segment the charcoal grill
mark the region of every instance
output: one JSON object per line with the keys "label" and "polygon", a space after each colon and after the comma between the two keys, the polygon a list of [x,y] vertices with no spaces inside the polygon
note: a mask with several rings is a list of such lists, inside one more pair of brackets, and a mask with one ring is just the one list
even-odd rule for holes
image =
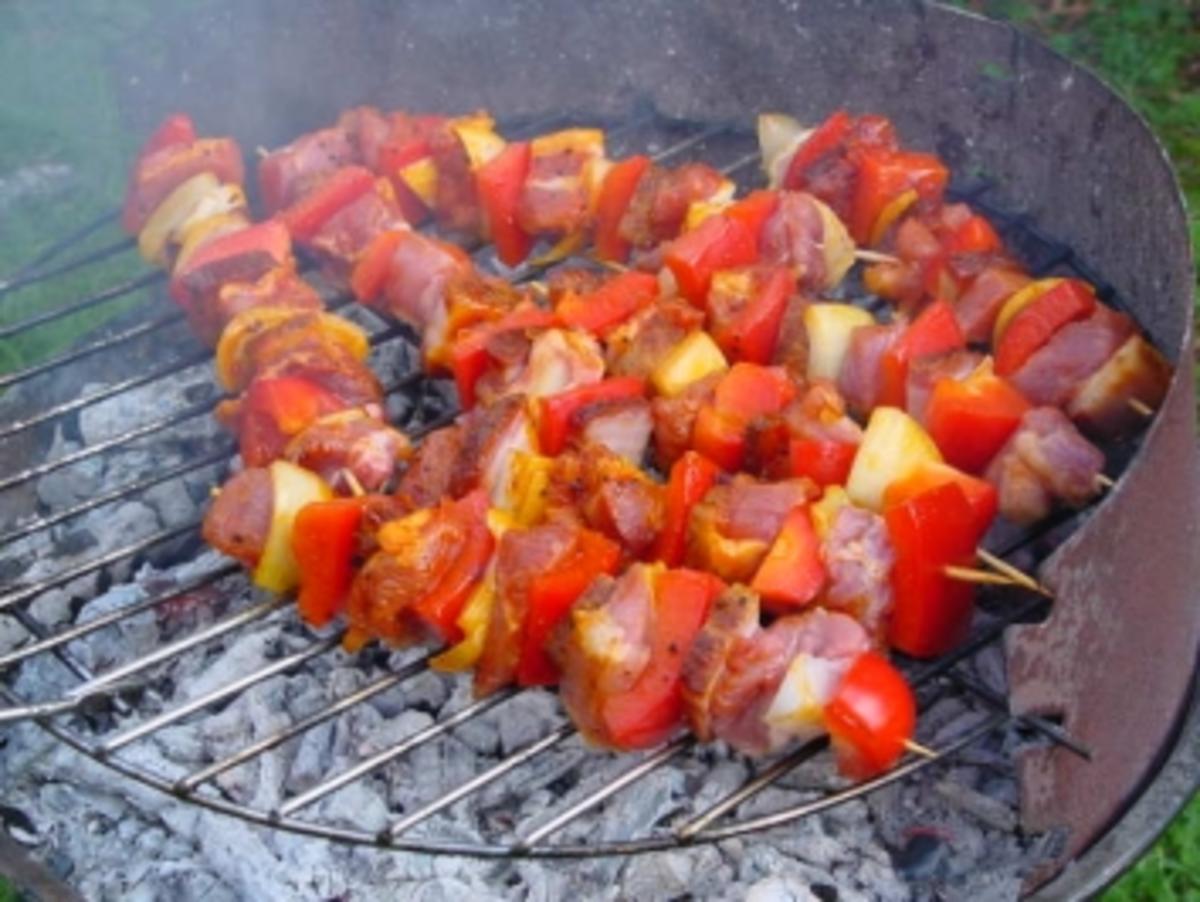
{"label": "charcoal grill", "polygon": [[[490,108],[514,136],[585,122],[606,124],[614,156],[648,150],[666,162],[695,157],[720,165],[745,188],[758,177],[749,120],[758,109],[784,109],[815,120],[836,104],[889,114],[912,145],[934,147],[956,171],[955,194],[988,212],[1035,273],[1071,272],[1096,284],[1105,301],[1128,308],[1181,369],[1159,417],[1138,440],[1111,450],[1110,471],[1120,482],[1098,505],[1027,532],[993,536],[991,547],[1023,568],[1039,567],[1058,601],[1000,591],[987,596],[970,642],[947,658],[910,668],[924,706],[951,693],[980,713],[966,730],[874,781],[806,797],[766,813],[742,814],[743,805],[823,750],[819,740],[765,764],[738,790],[669,824],[589,843],[561,840],[563,828],[582,818],[602,819],[654,771],[697,760],[700,752],[686,736],[635,758],[601,790],[560,799],[546,817],[482,844],[437,834],[438,816],[576,738],[564,717],[536,739],[461,784],[445,787],[377,832],[350,830],[314,815],[315,803],[478,718],[502,716],[512,690],[475,702],[269,808],[216,787],[215,778],[420,674],[426,658],[412,653],[363,688],[185,774],[167,774],[141,765],[136,746],[175,724],[215,712],[255,684],[339,653],[337,634],[308,634],[308,645],[165,711],[153,705],[153,681],[170,662],[270,618],[294,618],[286,599],[258,599],[178,636],[152,653],[91,673],[72,652],[73,643],[148,611],[162,611],[199,592],[225,592],[243,578],[225,563],[87,622],[56,629],[38,621],[34,605],[47,594],[143,561],[184,561],[198,554],[198,521],[174,524],[67,567],[5,580],[0,609],[31,633],[28,643],[0,656],[6,722],[33,717],[57,738],[135,781],[231,816],[333,841],[429,853],[493,857],[572,857],[650,852],[776,828],[909,777],[1015,726],[1045,741],[1028,746],[1020,760],[1025,828],[1062,831],[1058,853],[1030,886],[1079,861],[1042,890],[1049,896],[1088,892],[1112,878],[1157,832],[1194,786],[1198,733],[1194,689],[1197,650],[1196,463],[1190,354],[1191,264],[1182,206],[1167,162],[1142,122],[1098,81],[1014,30],[935,6],[829,0],[794,8],[769,2],[735,10],[713,2],[686,10],[621,1],[598,12],[547,4],[503,12],[480,0],[461,0],[433,9],[264,3],[250,16],[235,3],[215,3],[192,28],[164,21],[154,36],[207,80],[158,93],[153,62],[131,60],[130,127],[143,134],[170,108],[188,109],[208,132],[235,134],[245,146],[280,143],[356,103],[435,109]],[[0,380],[0,389],[18,389],[0,433],[8,464],[0,474],[1,546],[68,531],[75,520],[185,477],[219,482],[233,449],[228,439],[184,434],[180,459],[79,501],[31,513],[35,481],[150,440],[168,442],[207,418],[215,402],[207,360],[149,273],[0,329],[3,340],[146,289],[152,300],[84,344]],[[417,438],[452,417],[444,391],[417,372],[412,337],[398,324],[335,297],[331,305],[370,330],[376,354],[390,359],[389,408],[401,427]],[[41,449],[50,430],[183,374],[195,388],[176,409],[52,458]],[[128,251],[109,215],[61,239],[0,285],[5,294]],[[1007,645],[1012,693],[1007,701],[965,674],[962,664],[997,641]],[[46,658],[66,666],[75,685],[18,691],[16,676]],[[85,365],[108,381],[82,394],[54,393],[55,375]],[[474,254],[480,266],[496,266],[486,247]],[[271,29],[287,20],[287,41]],[[1139,796],[1129,820],[1116,821]]]}

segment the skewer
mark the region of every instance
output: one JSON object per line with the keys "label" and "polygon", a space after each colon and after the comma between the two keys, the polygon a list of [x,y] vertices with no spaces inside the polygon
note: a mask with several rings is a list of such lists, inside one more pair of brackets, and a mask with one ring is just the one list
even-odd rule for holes
{"label": "skewer", "polygon": [[1095,481],[1098,487],[1102,490],[1111,490],[1116,483],[1113,479],[1102,473],[1096,475]]}
{"label": "skewer", "polygon": [[348,468],[343,468],[340,473],[354,497],[362,497],[367,494],[364,488],[353,472]]}
{"label": "skewer", "polygon": [[1155,412],[1153,408],[1138,398],[1131,397],[1126,400],[1127,405],[1134,411],[1145,418],[1152,418]]}
{"label": "skewer", "polygon": [[947,565],[943,567],[943,574],[955,580],[977,584],[1009,586],[1018,585],[1025,587],[1024,583],[1002,574],[974,568],[951,565]]}
{"label": "skewer", "polygon": [[893,255],[881,252],[858,248],[856,248],[854,254],[856,260],[867,263],[879,263],[898,264],[902,262],[899,258]]}
{"label": "skewer", "polygon": [[1025,588],[1049,598],[1053,598],[1053,593],[1032,576],[985,549],[981,547],[976,549],[976,553],[982,562]]}
{"label": "skewer", "polygon": [[911,753],[927,759],[936,759],[939,754],[933,750],[912,739],[906,739],[903,743],[905,749]]}

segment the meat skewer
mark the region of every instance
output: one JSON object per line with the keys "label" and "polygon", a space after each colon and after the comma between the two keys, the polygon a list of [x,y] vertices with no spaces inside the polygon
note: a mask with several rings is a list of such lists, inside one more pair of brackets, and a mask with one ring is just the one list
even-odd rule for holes
{"label": "meat skewer", "polygon": [[[373,231],[373,236],[367,235],[366,240],[374,242],[380,235],[401,234],[395,239],[397,247],[404,243],[413,243],[408,240],[408,234],[401,229],[394,229],[390,228],[398,224],[391,216],[391,205],[392,199],[387,192],[377,180],[364,179],[361,175],[352,174],[352,176],[345,176],[334,186],[341,190],[345,186],[366,185],[369,180],[371,185],[364,188],[355,186],[355,191],[360,191],[349,204],[358,204],[367,208],[366,212],[360,210],[356,211],[354,216],[347,216],[347,203],[342,203],[346,197],[329,199],[334,196],[327,191],[320,191],[320,196],[324,197],[325,209],[339,208],[323,220],[322,225],[337,217],[343,217],[335,229],[335,235],[339,233],[346,234],[346,229],[352,230],[352,223],[359,225],[366,220],[365,231]],[[720,274],[720,266],[715,267],[717,273],[697,271],[683,252],[686,247],[674,248],[674,255],[672,255],[672,249],[668,248],[665,255],[668,269],[679,287],[696,299],[707,299],[711,306],[713,302],[712,297],[708,297],[708,283],[715,281],[715,276]],[[733,217],[720,214],[708,217],[708,222],[719,223],[741,222],[739,216],[750,216],[759,215],[768,216],[773,215],[774,209],[770,204],[783,202],[781,200],[756,198],[755,203],[751,203],[752,195],[740,210],[739,215]],[[222,282],[220,275],[224,270],[219,267],[211,267],[216,271],[211,275],[203,270],[198,270],[204,277],[193,277],[185,283],[185,295],[191,300],[192,296],[209,289],[210,285]],[[425,305],[432,305],[431,313],[437,313],[440,306],[440,284],[438,290],[431,294],[427,282],[425,287],[417,289],[424,292],[421,296]],[[738,334],[736,322],[729,328],[733,330],[723,343],[729,344],[746,354],[746,348],[755,346],[738,343],[746,341],[746,337]],[[317,218],[313,216],[307,219],[298,215],[292,217],[294,229],[304,233]],[[455,270],[458,266],[454,252],[438,247],[445,261],[444,270]],[[395,548],[397,552],[413,550],[409,546],[415,545],[412,535],[406,540],[397,545],[394,535],[385,541],[391,542],[389,548]],[[267,247],[260,257],[264,257],[276,265],[280,264],[282,260],[282,253],[273,253]],[[351,246],[364,246],[364,240],[361,235],[356,237],[352,235],[348,240]],[[309,204],[301,208],[300,212],[306,212],[315,209],[322,209],[322,204]],[[516,435],[521,435],[520,417],[511,417],[503,422],[517,422]],[[629,457],[638,457],[636,443],[625,450]],[[560,330],[546,330],[545,335],[556,332],[567,337],[571,333]],[[498,476],[493,474],[492,479],[493,485],[500,485],[501,481]],[[562,391],[546,393],[552,398],[563,395]],[[330,245],[336,252],[339,247],[345,247],[334,241]],[[616,429],[618,439],[625,430],[625,426]],[[364,509],[359,512],[359,518],[366,516],[366,503]],[[263,359],[264,363],[275,354],[264,354]],[[351,470],[349,480],[358,480]],[[725,259],[729,261],[736,261],[743,258],[734,257]],[[311,321],[317,321],[313,314],[307,314]],[[814,208],[810,205],[808,210],[815,210],[820,214],[820,208]],[[496,400],[503,404],[503,396],[499,395]],[[573,421],[571,415],[567,415],[569,426]],[[240,274],[242,270],[234,266],[234,272]],[[529,343],[529,350],[533,351],[533,343]],[[359,204],[361,199],[371,203]],[[619,416],[626,416],[625,412],[621,410]],[[467,302],[476,302],[474,296]],[[303,509],[293,511],[298,515]],[[276,488],[276,483],[272,483],[271,489]],[[505,309],[513,306],[505,303]],[[342,347],[336,341],[334,347]],[[354,270],[358,269],[358,263],[355,263]],[[214,257],[217,261],[221,261],[221,257]],[[251,365],[252,372],[257,368]],[[447,276],[455,274],[449,271]],[[716,231],[711,227],[708,231]],[[758,351],[750,351],[752,355]],[[608,434],[601,431],[600,435]],[[563,341],[569,341],[564,336]],[[606,397],[605,403],[610,403]],[[247,480],[253,479],[247,475]],[[234,358],[239,354],[232,354]],[[399,532],[403,536],[403,529]],[[313,235],[318,235],[315,230]],[[391,533],[396,533],[395,528]],[[452,311],[444,311],[448,314]],[[268,333],[276,331],[272,329]],[[353,486],[355,482],[349,482]]]}

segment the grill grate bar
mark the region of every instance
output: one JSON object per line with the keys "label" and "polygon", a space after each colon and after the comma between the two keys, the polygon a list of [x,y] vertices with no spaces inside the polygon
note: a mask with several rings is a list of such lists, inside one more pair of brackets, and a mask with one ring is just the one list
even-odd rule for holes
{"label": "grill grate bar", "polygon": [[519,840],[519,846],[524,849],[530,849],[585,813],[672,760],[695,745],[695,739],[690,735],[683,735],[654,751],[636,765],[628,769],[602,788],[575,802],[569,807],[536,829],[531,831]]}
{"label": "grill grate bar", "polygon": [[293,738],[353,707],[425,671],[429,657],[427,655],[405,665],[363,688],[265,738],[181,779],[175,784],[179,793],[191,793],[201,784],[226,771],[280,745]]}
{"label": "grill grate bar", "polygon": [[455,727],[493,708],[516,695],[517,689],[507,688],[485,698],[478,700],[450,715],[414,733],[397,743],[367,758],[350,768],[319,783],[284,803],[274,813],[274,818],[284,818],[375,770],[392,760],[434,739]]}
{"label": "grill grate bar", "polygon": [[4,612],[24,602],[29,601],[46,591],[63,586],[82,576],[88,575],[114,563],[133,556],[159,543],[174,539],[196,531],[202,521],[194,520],[176,527],[168,528],[73,567],[59,572],[56,576],[16,590],[0,597],[0,612]]}
{"label": "grill grate bar", "polygon": [[26,275],[20,275],[0,284],[0,296],[65,274],[111,257],[131,249],[135,246],[135,240],[131,238],[124,238],[88,252],[79,255],[56,266],[33,270]]}
{"label": "grill grate bar", "polygon": [[[1037,715],[1014,715],[1013,719],[1017,724],[1027,727],[1040,733],[1056,743],[1067,748],[1085,760],[1091,761],[1093,756],[1090,748],[1080,742],[1051,720]],[[1007,699],[982,683],[956,669],[950,672],[949,677],[954,683],[979,698],[995,710],[1007,712],[1009,708]]]}
{"label": "grill grate bar", "polygon": [[546,736],[526,746],[452,790],[442,795],[392,824],[380,838],[398,836],[460,800],[500,778],[514,769],[574,735],[576,731],[573,726],[564,723]]}
{"label": "grill grate bar", "polygon": [[185,463],[92,497],[87,500],[48,515],[36,518],[0,536],[0,546],[42,530],[48,529],[60,523],[115,501],[119,501],[157,485],[226,461],[234,449],[233,443],[227,440],[218,450]]}
{"label": "grill grate bar", "polygon": [[95,219],[56,239],[26,263],[0,281],[0,296],[14,289],[14,283],[29,279],[40,267],[68,248],[78,243],[110,223],[115,221],[120,214],[120,209],[113,209],[102,214]]}
{"label": "grill grate bar", "polygon": [[818,799],[725,827],[693,834],[689,838],[725,839],[786,824],[865,795],[877,789],[898,781],[920,770],[951,757],[999,727],[1008,719],[1006,714],[998,713],[987,718],[980,724],[929,757],[918,757],[896,767],[880,776],[825,795]]}
{"label": "grill grate bar", "polygon": [[183,318],[183,314],[173,313],[130,328],[121,332],[20,370],[0,376],[0,390],[98,353],[108,351],[121,344],[131,341],[180,322]]}
{"label": "grill grate bar", "polygon": [[223,700],[273,676],[284,673],[337,647],[340,643],[341,633],[317,642],[305,649],[275,661],[230,683],[221,686],[180,706],[167,711],[107,740],[100,747],[103,754],[108,754],[180,720],[219,701]]}
{"label": "grill grate bar", "polygon": [[186,356],[181,360],[153,370],[148,373],[116,382],[94,393],[55,405],[40,413],[26,419],[17,421],[0,430],[0,439],[4,439],[18,433],[126,392],[149,384],[163,378],[171,376],[187,368],[205,363],[210,358],[210,352],[206,349]]}
{"label": "grill grate bar", "polygon": [[123,606],[99,617],[63,630],[29,645],[19,648],[0,657],[0,670],[4,669],[43,652],[69,643],[104,628],[204,587],[241,571],[241,565],[231,562],[182,586],[129,605]]}
{"label": "grill grate bar", "polygon": [[20,322],[0,328],[0,338],[5,339],[21,334],[46,324],[86,310],[153,284],[164,279],[165,275],[159,271],[152,271],[66,305],[43,312]]}
{"label": "grill grate bar", "polygon": [[285,597],[275,597],[217,621],[207,628],[161,647],[150,653],[104,673],[73,689],[72,694],[76,696],[88,695],[103,687],[110,687],[115,683],[184,652],[263,618],[289,604],[291,600]]}

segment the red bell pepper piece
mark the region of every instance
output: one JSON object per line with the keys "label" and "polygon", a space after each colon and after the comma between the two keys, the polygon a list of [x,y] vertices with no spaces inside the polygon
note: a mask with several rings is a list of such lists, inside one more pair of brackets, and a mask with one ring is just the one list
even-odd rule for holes
{"label": "red bell pepper piece", "polygon": [[1031,405],[1015,387],[989,370],[980,370],[961,381],[945,378],[936,382],[925,412],[925,420],[928,431],[947,462],[970,473],[982,473],[1019,425]]}
{"label": "red bell pepper piece", "polygon": [[300,241],[308,241],[316,235],[322,225],[336,213],[368,192],[375,186],[376,175],[369,170],[358,166],[348,166],[335,171],[317,187],[279,213],[277,218],[286,225],[293,238]]}
{"label": "red bell pepper piece", "polygon": [[632,270],[617,275],[607,281],[596,290],[586,295],[568,293],[556,307],[556,313],[565,325],[584,330],[603,338],[613,329],[630,318],[636,312],[651,304],[659,293],[659,280],[652,274]]}
{"label": "red bell pepper piece", "polygon": [[473,407],[476,400],[476,385],[480,377],[485,373],[491,358],[487,350],[488,343],[493,337],[508,331],[554,327],[559,321],[555,313],[535,307],[529,306],[515,309],[496,322],[482,324],[463,331],[454,339],[450,353],[450,363],[461,405],[465,410]]}
{"label": "red bell pepper piece", "polygon": [[300,571],[300,586],[297,601],[300,613],[305,621],[315,627],[325,626],[342,608],[354,577],[353,558],[357,544],[357,535],[364,506],[359,498],[340,498],[327,501],[313,502],[301,508],[295,519],[292,534],[292,548]]}
{"label": "red bell pepper piece", "polygon": [[306,379],[294,376],[282,376],[255,380],[247,391],[239,412],[238,428],[239,450],[246,466],[264,466],[281,456],[289,440],[317,419],[343,409],[346,405],[334,395]]}
{"label": "red bell pepper piece", "polygon": [[719,270],[733,268],[754,263],[758,255],[758,240],[745,221],[718,213],[706,219],[696,228],[680,236],[668,244],[664,253],[664,262],[673,274],[682,296],[698,306],[704,305],[713,274]]}
{"label": "red bell pepper piece", "polygon": [[777,211],[779,204],[779,195],[777,191],[760,189],[752,192],[744,198],[733,203],[722,211],[722,215],[740,221],[746,225],[755,240],[757,249],[766,222]]}
{"label": "red bell pepper piece", "polygon": [[541,453],[553,456],[565,450],[570,436],[577,424],[577,415],[592,405],[624,399],[642,397],[645,393],[645,381],[636,377],[614,377],[589,385],[582,386],[548,397],[541,399],[539,425],[539,446]]}
{"label": "red bell pepper piece", "polygon": [[712,603],[725,587],[720,580],[708,573],[684,569],[664,571],[657,579],[654,604],[655,614],[650,658],[647,666],[628,690],[614,694],[604,701],[602,717],[607,728],[606,734],[616,749],[648,748],[665,740],[682,723],[682,668],[692,643],[706,620]]}
{"label": "red bell pepper piece", "polygon": [[906,400],[906,389],[909,365],[912,360],[963,348],[966,344],[965,336],[951,306],[943,301],[937,301],[925,309],[888,349],[881,360],[881,384],[879,404],[904,408]]}
{"label": "red bell pepper piece", "polygon": [[949,173],[943,162],[928,154],[887,149],[882,147],[859,147],[853,157],[857,165],[857,175],[852,212],[849,224],[851,235],[857,243],[864,244],[869,241],[874,226],[887,204],[906,191],[914,188],[920,197],[927,200],[940,200],[949,178]]}
{"label": "red bell pepper piece", "polygon": [[596,253],[601,260],[623,262],[629,257],[630,243],[620,235],[620,223],[641,179],[651,164],[649,157],[638,155],[615,163],[606,175],[597,202],[594,242]]}
{"label": "red bell pepper piece", "polygon": [[693,427],[692,444],[695,449],[729,472],[739,470],[744,459],[747,427],[754,418],[780,412],[796,396],[796,388],[783,369],[776,367],[765,367],[747,363],[736,363],[715,388],[713,401],[700,409]]}
{"label": "red bell pepper piece", "polygon": [[853,121],[845,110],[837,110],[818,126],[800,146],[789,163],[783,184],[786,188],[794,190],[806,187],[808,170],[823,158],[839,149],[849,134]]}
{"label": "red bell pepper piece", "polygon": [[858,444],[822,439],[790,438],[788,447],[790,472],[793,477],[807,477],[820,486],[844,485],[849,475],[858,448]]}
{"label": "red bell pepper piece", "polygon": [[378,234],[372,239],[357,261],[351,274],[350,285],[355,297],[361,302],[368,302],[376,299],[383,290],[389,271],[392,256],[403,235],[402,231],[390,230]]}
{"label": "red bell pepper piece", "polygon": [[884,657],[876,652],[865,652],[854,661],[824,711],[824,718],[837,754],[839,769],[852,779],[866,779],[889,770],[902,756],[915,728],[916,706],[914,695],[903,675]]}
{"label": "red bell pepper piece", "polygon": [[600,533],[582,529],[574,549],[558,567],[535,576],[530,583],[527,599],[528,606],[521,633],[521,653],[517,671],[517,680],[520,686],[544,686],[557,684],[560,672],[545,650],[545,644],[553,630],[598,575],[615,573],[621,558],[621,547]]}
{"label": "red bell pepper piece", "polygon": [[969,218],[955,230],[946,243],[947,250],[952,254],[970,253],[975,254],[989,254],[1002,250],[1001,239],[987,219],[977,214]]}
{"label": "red bell pepper piece", "polygon": [[1061,328],[1071,322],[1087,318],[1094,312],[1096,305],[1095,297],[1085,284],[1076,280],[1068,279],[1059,283],[1032,302],[1015,316],[1001,335],[995,351],[995,372],[1002,377],[1012,375]]}
{"label": "red bell pepper piece", "polygon": [[893,647],[914,657],[929,658],[948,652],[965,638],[971,621],[974,593],[972,584],[949,578],[944,571],[944,567],[969,565],[974,558],[977,542],[976,517],[961,487],[953,482],[947,482],[884,510],[884,517],[896,556],[892,577],[894,603],[889,626],[888,640]]}
{"label": "red bell pepper piece", "polygon": [[686,546],[686,536],[691,512],[715,483],[720,471],[714,463],[696,451],[688,450],[671,467],[665,497],[664,524],[657,541],[656,557],[670,567],[677,567],[683,562]]}
{"label": "red bell pepper piece", "polygon": [[953,483],[961,489],[971,511],[970,533],[975,537],[976,542],[984,536],[992,525],[998,510],[998,494],[996,488],[984,479],[972,476],[948,464],[925,460],[908,476],[895,482],[886,489],[884,495],[884,509],[897,505],[947,483]]}
{"label": "red bell pepper piece", "polygon": [[775,350],[788,300],[795,285],[795,278],[788,267],[777,267],[770,270],[758,283],[757,293],[732,319],[713,328],[714,339],[730,359],[764,365],[769,363]]}
{"label": "red bell pepper piece", "polygon": [[516,213],[519,199],[531,165],[531,148],[529,142],[517,142],[511,144],[480,168],[476,175],[478,195],[485,214],[491,240],[501,261],[508,266],[516,266],[526,258],[533,244],[532,237],[518,226]]}
{"label": "red bell pepper piece", "polygon": [[776,613],[785,613],[808,604],[819,594],[826,581],[827,575],[821,552],[821,542],[816,533],[807,505],[798,505],[787,516],[766,556],[751,581],[751,588],[762,596],[766,608]]}
{"label": "red bell pepper piece", "polygon": [[192,121],[188,115],[176,113],[169,116],[162,122],[146,141],[138,155],[139,159],[146,157],[155,152],[171,146],[189,144],[198,138]]}
{"label": "red bell pepper piece", "polygon": [[457,622],[471,593],[485,572],[495,547],[495,538],[487,526],[486,518],[488,503],[487,493],[480,488],[459,500],[446,503],[448,516],[452,516],[463,532],[463,539],[457,555],[439,576],[431,591],[413,605],[408,611],[446,645],[457,643],[464,637]]}
{"label": "red bell pepper piece", "polygon": [[183,306],[217,291],[223,285],[230,282],[254,282],[276,267],[292,264],[291,240],[287,227],[275,220],[268,220],[214,238],[201,245],[173,275],[168,289],[171,297]]}

